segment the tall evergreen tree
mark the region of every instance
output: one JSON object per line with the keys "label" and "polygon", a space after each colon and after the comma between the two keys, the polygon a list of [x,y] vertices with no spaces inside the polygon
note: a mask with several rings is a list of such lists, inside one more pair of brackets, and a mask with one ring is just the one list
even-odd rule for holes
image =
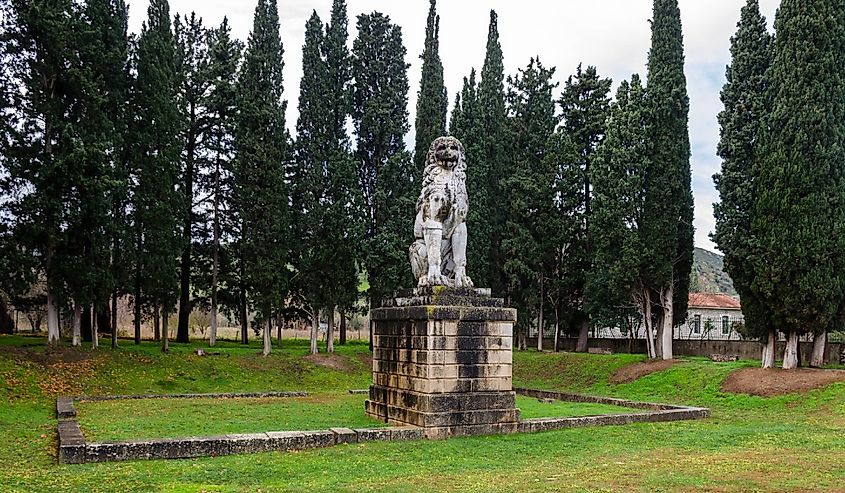
{"label": "tall evergreen tree", "polygon": [[505,227],[501,235],[501,247],[505,260],[503,267],[508,283],[507,295],[512,305],[517,307],[521,317],[517,328],[524,334],[534,318],[538,318],[538,348],[542,348],[544,321],[545,282],[550,273],[548,268],[552,250],[546,228],[553,215],[555,170],[546,158],[547,144],[558,122],[552,93],[558,84],[552,82],[554,68],[546,69],[539,60],[532,58],[528,66],[516,77],[508,79],[509,140],[513,154],[511,163],[499,186],[508,191],[505,201]]}
{"label": "tall evergreen tree", "polygon": [[[176,45],[171,28],[168,0],[151,0],[148,10],[148,19],[143,25],[138,44],[137,77],[134,94],[135,119],[132,123],[134,188],[133,193],[133,218],[136,246],[135,285],[136,343],[140,340],[139,325],[142,305],[147,304],[162,309],[164,321],[175,306],[178,285],[177,260],[182,251],[178,227],[183,211],[183,199],[176,186],[179,181],[180,144],[178,136],[181,132],[179,110],[177,105],[178,77],[176,66]],[[166,330],[164,336],[166,350]]]}
{"label": "tall evergreen tree", "polygon": [[59,341],[59,308],[67,299],[67,288],[63,283],[62,266],[67,266],[71,256],[59,257],[68,245],[65,227],[70,209],[65,200],[75,194],[78,175],[77,159],[85,150],[85,142],[81,141],[77,124],[84,109],[81,104],[80,93],[82,75],[79,55],[81,20],[71,1],[33,2],[15,0],[4,6],[4,69],[7,103],[16,110],[9,113],[2,145],[4,173],[0,178],[4,197],[4,220],[8,220],[14,248],[31,256],[35,271],[28,278],[45,280],[46,290],[48,337],[49,345],[57,345]]}
{"label": "tall evergreen tree", "polygon": [[414,158],[416,175],[421,176],[425,166],[425,162],[428,150],[432,142],[438,137],[445,135],[446,131],[446,118],[448,102],[448,97],[444,84],[444,72],[439,53],[439,26],[440,18],[436,11],[436,0],[430,0],[430,7],[426,23],[425,48],[420,57],[422,61],[422,72],[416,110],[415,137],[416,142]]}
{"label": "tall evergreen tree", "polygon": [[597,151],[590,173],[593,190],[592,213],[592,227],[593,267],[587,274],[586,297],[589,311],[598,323],[617,327],[630,312],[636,312],[644,326],[649,356],[655,358],[651,289],[656,254],[655,245],[649,236],[647,211],[648,173],[651,166],[647,138],[648,108],[644,90],[638,75],[633,75],[630,82],[624,80],[618,89],[615,102],[611,105],[605,140]]}
{"label": "tall evergreen tree", "polygon": [[285,163],[288,140],[285,129],[285,109],[287,103],[282,101],[283,86],[282,82],[283,56],[277,4],[276,0],[259,0],[255,12],[253,29],[250,35],[239,80],[240,92],[236,134],[235,203],[241,224],[241,251],[244,273],[244,284],[263,322],[264,332],[264,355],[270,352],[270,326],[274,315],[280,308],[285,297],[288,279],[289,229],[288,192],[285,180]]}
{"label": "tall evergreen tree", "polygon": [[366,226],[366,255],[364,262],[369,278],[369,300],[378,300],[410,282],[412,278],[407,253],[412,227],[412,215],[415,199],[413,163],[404,146],[404,138],[409,129],[407,105],[408,84],[407,71],[401,28],[391,23],[389,17],[376,12],[358,17],[358,36],[353,44],[353,72],[354,82],[352,114],[357,142],[356,157],[358,163],[357,176],[363,195]]}
{"label": "tall evergreen tree", "polygon": [[209,51],[208,80],[210,87],[206,101],[206,146],[208,153],[200,178],[200,187],[209,198],[203,208],[207,211],[203,219],[202,247],[204,254],[206,275],[199,275],[199,283],[208,294],[211,319],[209,334],[209,344],[214,347],[217,336],[217,321],[220,304],[230,308],[230,312],[237,313],[238,300],[233,288],[238,281],[231,282],[238,270],[232,267],[232,249],[237,237],[236,227],[237,221],[231,212],[234,150],[234,136],[236,128],[237,104],[237,72],[243,44],[232,38],[228,21],[225,17],[220,26],[209,33]]}
{"label": "tall evergreen tree", "polygon": [[182,121],[182,173],[180,190],[183,196],[182,215],[182,248],[180,264],[180,277],[178,323],[176,341],[184,343],[189,342],[189,317],[192,309],[191,292],[193,249],[194,232],[197,213],[194,206],[195,193],[199,172],[199,161],[205,157],[206,153],[204,149],[208,122],[206,102],[210,85],[208,70],[209,61],[208,46],[208,31],[193,11],[190,16],[177,17],[174,24],[177,47],[177,68],[179,76],[178,102]]}
{"label": "tall evergreen tree", "polygon": [[769,314],[769,320],[788,335],[782,368],[791,369],[798,365],[798,336],[809,331],[825,331],[842,325],[845,294],[845,159],[845,12],[840,2],[828,0],[783,0],[776,15],[772,65],[767,83],[771,108],[760,130],[759,168],[754,188],[758,192],[751,220],[751,234],[761,251],[752,257],[754,276],[752,287]]}
{"label": "tall evergreen tree", "polygon": [[724,255],[724,266],[740,296],[747,330],[766,342],[762,359],[764,368],[774,366],[776,334],[773,327],[767,320],[767,309],[760,301],[752,288],[755,276],[753,259],[758,253],[751,231],[754,203],[757,192],[757,156],[759,141],[758,135],[762,122],[766,116],[766,73],[771,64],[771,36],[767,31],[766,20],[760,13],[758,0],[748,0],[742,10],[737,32],[731,41],[731,63],[726,72],[727,81],[721,93],[724,109],[718,116],[721,132],[718,152],[722,159],[721,172],[713,177],[720,194],[720,202],[714,205],[716,227],[712,238]]}
{"label": "tall evergreen tree", "polygon": [[88,24],[89,52],[84,58],[97,77],[104,99],[104,110],[109,122],[103,135],[107,145],[109,183],[107,192],[110,210],[106,236],[110,242],[110,251],[108,256],[110,267],[111,304],[110,323],[112,347],[117,346],[117,310],[119,297],[131,291],[130,275],[131,253],[128,247],[132,242],[130,225],[127,213],[129,189],[129,147],[127,137],[127,127],[131,114],[126,103],[130,96],[131,77],[129,71],[128,7],[124,0],[88,0],[85,5],[85,17]]}
{"label": "tall evergreen tree", "polygon": [[[604,139],[610,101],[609,93],[612,80],[599,77],[595,67],[589,66],[583,71],[580,63],[575,74],[567,79],[562,96],[559,102],[562,112],[562,130],[568,137],[578,155],[575,164],[583,171],[576,175],[581,181],[582,198],[579,209],[582,226],[580,234],[575,234],[567,239],[567,253],[560,258],[566,264],[563,268],[567,274],[564,285],[559,287],[562,291],[561,296],[567,300],[569,311],[575,314],[574,320],[578,322],[578,342],[575,351],[586,352],[590,318],[585,309],[584,292],[587,273],[591,267],[592,255],[590,237],[591,194],[590,169],[596,150]],[[580,239],[580,242],[572,242],[572,239]]]}
{"label": "tall evergreen tree", "polygon": [[664,359],[672,359],[673,327],[685,321],[692,259],[694,233],[688,120],[689,106],[684,69],[684,52],[680,13],[677,0],[655,0],[652,24],[652,44],[648,60],[649,139],[651,148],[651,169],[649,173],[647,212],[648,218],[646,225],[657,254],[653,287],[658,303],[662,308],[662,323],[658,328],[658,349]]}
{"label": "tall evergreen tree", "polygon": [[471,200],[469,222],[468,255],[470,259],[481,259],[469,272],[477,285],[488,285],[496,292],[505,292],[507,282],[503,270],[495,266],[503,266],[505,260],[500,247],[505,218],[494,205],[494,199],[501,196],[498,179],[508,166],[506,159],[506,121],[503,56],[498,31],[498,15],[491,9],[485,58],[478,90],[478,104],[481,123],[481,138],[482,154],[468,157],[475,160],[467,166],[467,184]]}

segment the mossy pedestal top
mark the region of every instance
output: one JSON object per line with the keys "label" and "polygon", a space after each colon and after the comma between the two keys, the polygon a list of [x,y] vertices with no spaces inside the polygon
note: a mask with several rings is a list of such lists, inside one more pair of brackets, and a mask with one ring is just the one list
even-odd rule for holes
{"label": "mossy pedestal top", "polygon": [[421,320],[426,319],[480,321],[516,321],[516,310],[505,306],[504,299],[492,297],[490,288],[454,288],[442,286],[398,290],[394,297],[383,299],[381,307],[373,310],[371,315],[374,320]]}

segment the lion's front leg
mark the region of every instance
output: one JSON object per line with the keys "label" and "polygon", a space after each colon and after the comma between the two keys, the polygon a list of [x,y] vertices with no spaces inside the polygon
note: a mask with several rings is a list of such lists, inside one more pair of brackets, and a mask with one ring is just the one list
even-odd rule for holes
{"label": "lion's front leg", "polygon": [[437,286],[448,285],[448,280],[442,275],[441,268],[441,246],[443,239],[443,227],[442,223],[432,220],[428,220],[424,228],[424,233],[426,248],[428,255],[428,269],[427,276],[421,277],[419,281],[419,286]]}
{"label": "lion's front leg", "polygon": [[455,277],[454,281],[455,287],[465,287],[469,288],[473,287],[473,283],[470,277],[466,273],[467,258],[466,257],[466,250],[468,237],[466,223],[462,223],[456,227],[451,239],[452,245],[453,259],[455,263]]}

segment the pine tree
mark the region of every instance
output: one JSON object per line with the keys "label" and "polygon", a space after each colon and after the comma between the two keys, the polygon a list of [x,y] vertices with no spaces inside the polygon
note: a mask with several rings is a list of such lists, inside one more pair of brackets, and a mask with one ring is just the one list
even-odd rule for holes
{"label": "pine tree", "polygon": [[80,104],[80,89],[83,82],[79,50],[82,27],[81,17],[71,1],[40,3],[14,0],[4,7],[4,49],[5,97],[11,109],[1,142],[5,174],[2,178],[2,194],[12,200],[4,201],[4,217],[10,221],[9,229],[15,249],[34,253],[31,266],[36,271],[25,277],[45,279],[47,309],[48,345],[59,344],[58,311],[68,298],[63,276],[70,259],[63,227],[69,219],[65,198],[73,196],[78,176],[77,157],[86,150],[76,127],[84,111]]}
{"label": "pine tree", "polygon": [[285,114],[286,102],[282,101],[283,86],[282,82],[283,56],[277,4],[275,0],[259,0],[255,13],[253,29],[250,35],[239,82],[239,109],[235,144],[237,154],[234,178],[235,188],[235,205],[241,224],[241,255],[243,264],[244,284],[261,318],[264,329],[264,355],[270,352],[270,325],[275,312],[280,309],[287,286],[289,231],[288,193],[284,174],[288,139],[285,130]]}
{"label": "pine tree", "polygon": [[657,254],[653,289],[658,302],[662,309],[662,324],[658,327],[660,356],[666,359],[673,359],[672,345],[673,327],[683,322],[686,315],[694,236],[688,119],[689,103],[684,72],[684,53],[680,14],[677,0],[655,0],[652,25],[652,45],[648,61],[649,139],[651,150],[651,169],[649,173],[647,208],[649,236]]}
{"label": "pine tree", "polygon": [[209,346],[216,345],[218,312],[221,304],[233,312],[237,312],[237,298],[232,289],[238,282],[225,283],[237,274],[237,269],[231,269],[231,250],[236,234],[234,226],[237,222],[231,213],[234,140],[237,110],[237,71],[243,46],[240,42],[232,38],[228,20],[224,18],[220,26],[209,33],[209,53],[208,80],[210,87],[206,102],[206,146],[208,153],[200,178],[200,187],[208,197],[208,201],[204,206],[207,212],[203,219],[202,249],[206,275],[199,275],[199,283],[208,294],[211,319],[209,334]]}
{"label": "pine tree", "polygon": [[782,367],[790,370],[798,365],[798,336],[809,331],[821,332],[842,326],[845,294],[845,201],[843,183],[845,172],[845,72],[845,11],[840,3],[828,0],[783,0],[776,15],[772,65],[768,77],[767,97],[771,105],[760,131],[759,169],[755,167],[757,196],[751,219],[751,235],[761,251],[751,258],[755,275],[752,287],[773,323],[788,336]]}
{"label": "pine tree", "polygon": [[467,157],[475,160],[467,165],[467,185],[471,200],[470,215],[468,219],[468,257],[472,263],[475,258],[475,267],[470,267],[469,273],[477,285],[488,285],[496,292],[505,293],[507,283],[504,272],[499,266],[504,265],[505,259],[501,251],[501,233],[504,228],[505,218],[493,201],[501,195],[498,180],[509,164],[506,159],[506,121],[503,54],[499,39],[497,13],[491,9],[485,60],[481,73],[481,79],[478,91],[478,101],[483,151],[481,155]]}
{"label": "pine tree", "polygon": [[763,358],[763,367],[773,367],[776,333],[767,319],[767,308],[759,302],[756,292],[752,289],[755,276],[752,260],[757,253],[751,230],[754,202],[757,192],[756,152],[759,144],[758,133],[766,114],[766,73],[771,63],[771,36],[767,31],[766,20],[760,13],[758,0],[748,0],[742,11],[737,33],[731,40],[732,61],[726,72],[727,81],[721,93],[724,109],[718,116],[721,132],[718,154],[723,158],[721,173],[713,177],[720,194],[720,202],[714,205],[716,227],[712,238],[724,255],[724,266],[741,298],[746,329],[766,342]]}
{"label": "pine tree", "polygon": [[[582,229],[565,240],[567,244],[567,253],[560,258],[566,265],[562,268],[566,272],[565,283],[561,296],[567,300],[569,311],[575,313],[575,318],[579,323],[576,351],[587,352],[587,347],[590,317],[585,310],[584,291],[586,276],[591,267],[592,254],[590,240],[591,191],[590,170],[595,151],[604,139],[606,122],[608,115],[611,80],[599,78],[595,67],[589,65],[583,72],[580,63],[575,74],[567,79],[562,96],[559,102],[562,112],[562,130],[568,137],[578,155],[575,164],[583,171],[576,175],[581,181],[582,198],[578,213],[581,220]],[[574,238],[582,241],[573,242]]]}
{"label": "pine tree", "polygon": [[193,11],[190,16],[181,18],[177,15],[174,26],[177,46],[177,68],[179,75],[178,103],[182,120],[182,173],[180,189],[183,195],[182,214],[182,248],[180,265],[179,310],[176,342],[189,343],[189,317],[192,310],[191,291],[194,230],[197,213],[194,209],[195,190],[199,173],[199,162],[206,154],[204,147],[207,129],[206,100],[210,84],[208,70],[209,61],[208,46],[208,32],[204,27],[201,20]]}
{"label": "pine tree", "polygon": [[377,12],[357,17],[358,36],[353,44],[353,72],[354,82],[352,114],[357,142],[356,157],[358,163],[357,176],[363,196],[366,226],[366,255],[363,261],[370,279],[369,299],[377,301],[400,287],[408,285],[412,278],[406,252],[411,236],[415,197],[413,163],[404,146],[404,138],[409,129],[407,105],[408,82],[401,28],[391,23],[389,17]]}
{"label": "pine tree", "polygon": [[425,166],[426,157],[430,146],[433,141],[446,133],[446,117],[448,102],[448,97],[444,84],[444,72],[439,53],[439,25],[440,19],[436,12],[436,0],[430,0],[430,7],[426,25],[425,48],[420,57],[422,61],[422,72],[416,110],[415,137],[416,141],[414,159],[416,168],[415,175],[421,176]]}
{"label": "pine tree", "polygon": [[506,260],[503,267],[508,283],[507,296],[520,315],[518,330],[525,334],[533,318],[538,317],[538,348],[542,348],[544,302],[545,298],[544,290],[552,249],[547,242],[546,226],[553,215],[554,200],[552,184],[556,173],[546,156],[547,144],[559,122],[552,93],[558,84],[552,82],[554,68],[546,69],[539,60],[532,58],[528,66],[520,71],[519,77],[509,78],[508,105],[509,142],[513,151],[512,160],[507,173],[502,175],[500,187],[508,192],[505,202],[505,227],[501,235],[501,250]]}
{"label": "pine tree", "polygon": [[[133,193],[133,220],[136,237],[136,284],[135,288],[136,344],[140,338],[139,328],[141,308],[144,304],[161,308],[166,317],[175,306],[178,285],[177,260],[182,250],[178,225],[183,212],[183,199],[177,189],[179,178],[180,145],[178,137],[181,131],[179,111],[176,101],[178,86],[178,76],[176,68],[176,45],[171,29],[168,4],[166,0],[152,0],[148,10],[148,18],[143,27],[138,43],[137,77],[134,93],[135,118],[132,123],[134,188]],[[165,351],[167,347],[167,333],[163,337]]]}
{"label": "pine tree", "polygon": [[109,122],[105,137],[109,144],[108,198],[111,209],[107,226],[107,236],[110,242],[109,259],[110,263],[111,309],[109,320],[112,347],[117,347],[117,310],[119,297],[131,291],[131,253],[129,246],[132,242],[131,228],[127,211],[129,202],[129,164],[130,153],[127,130],[131,114],[126,102],[130,97],[131,77],[129,73],[129,64],[128,7],[124,0],[88,0],[85,7],[85,16],[88,23],[90,37],[88,62],[100,82],[104,98],[105,109]]}
{"label": "pine tree", "polygon": [[593,265],[587,276],[586,295],[588,310],[598,323],[619,327],[632,311],[637,313],[644,326],[649,356],[655,358],[651,293],[652,275],[656,254],[652,241],[648,236],[648,220],[646,206],[648,187],[648,173],[651,168],[647,138],[648,108],[644,90],[638,75],[633,75],[630,82],[624,80],[618,89],[615,102],[611,105],[605,140],[597,151],[589,174],[593,188],[592,213],[592,237]]}

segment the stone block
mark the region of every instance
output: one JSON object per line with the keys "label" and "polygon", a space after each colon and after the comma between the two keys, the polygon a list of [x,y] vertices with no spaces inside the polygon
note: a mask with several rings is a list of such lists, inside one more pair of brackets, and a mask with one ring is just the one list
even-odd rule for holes
{"label": "stone block", "polygon": [[335,444],[350,443],[356,443],[358,438],[356,432],[351,429],[347,428],[330,428],[329,430],[334,434]]}
{"label": "stone block", "polygon": [[225,436],[229,442],[229,453],[233,454],[252,453],[266,452],[272,450],[271,445],[271,440],[266,433],[256,433],[252,434],[230,434]]}
{"label": "stone block", "polygon": [[70,418],[76,417],[76,411],[73,402],[73,398],[65,396],[57,397],[56,403],[56,407],[57,415],[59,419]]}

